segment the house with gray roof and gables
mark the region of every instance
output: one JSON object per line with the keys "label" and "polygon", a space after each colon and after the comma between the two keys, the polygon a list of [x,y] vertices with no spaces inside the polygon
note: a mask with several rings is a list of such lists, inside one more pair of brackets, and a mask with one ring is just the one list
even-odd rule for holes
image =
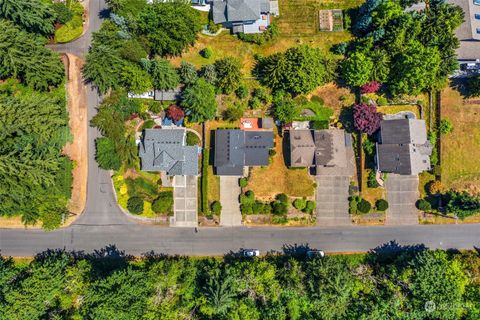
{"label": "house with gray roof and gables", "polygon": [[155,172],[164,172],[169,176],[198,176],[198,159],[200,152],[200,147],[196,146],[188,146],[186,143],[186,128],[176,128],[174,129],[145,129],[143,137],[140,146],[139,154],[141,161],[141,170]]}
{"label": "house with gray roof and gables", "polygon": [[276,16],[279,14],[278,5],[278,1],[260,0],[215,0],[212,4],[212,16],[215,24],[221,24],[225,27],[231,29],[233,33],[243,33],[247,34],[260,33],[264,32],[268,27],[270,25],[272,16]]}
{"label": "house with gray roof and gables", "polygon": [[216,175],[225,176],[244,176],[244,167],[255,166],[267,166],[269,163],[269,150],[274,147],[274,137],[272,131],[245,131],[237,129],[229,129],[225,130],[215,130],[215,142],[214,165]]}
{"label": "house with gray roof and gables", "polygon": [[430,156],[432,152],[432,147],[427,137],[425,121],[416,119],[394,119],[392,120],[383,120],[381,123],[379,141],[376,146],[377,152],[376,158],[377,168],[379,171],[393,173],[403,175],[417,175],[423,171],[431,170],[430,161]]}

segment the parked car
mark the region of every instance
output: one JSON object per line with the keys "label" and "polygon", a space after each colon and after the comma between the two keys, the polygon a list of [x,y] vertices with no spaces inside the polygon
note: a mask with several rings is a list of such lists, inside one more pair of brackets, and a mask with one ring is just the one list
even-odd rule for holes
{"label": "parked car", "polygon": [[242,251],[242,255],[245,257],[253,257],[258,256],[260,255],[260,251],[257,249],[245,249]]}
{"label": "parked car", "polygon": [[309,250],[306,252],[306,256],[309,258],[311,258],[318,257],[323,258],[325,255],[324,251],[315,249],[311,249],[313,250]]}

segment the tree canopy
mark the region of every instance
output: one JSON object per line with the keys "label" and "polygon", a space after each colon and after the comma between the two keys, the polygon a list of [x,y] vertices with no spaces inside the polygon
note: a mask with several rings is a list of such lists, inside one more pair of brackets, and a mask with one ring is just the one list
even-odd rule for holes
{"label": "tree canopy", "polygon": [[67,215],[66,206],[67,202],[70,197],[72,163],[68,158],[62,155],[62,148],[70,138],[68,128],[68,119],[65,104],[65,92],[62,88],[50,93],[44,93],[32,92],[11,80],[0,87],[0,122],[2,129],[0,133],[0,199],[0,216],[20,215],[24,224],[33,224],[40,220],[43,224],[44,228],[51,229],[59,226],[63,215]]}
{"label": "tree canopy", "polygon": [[171,55],[175,56],[180,55],[185,48],[194,44],[196,40],[197,34],[201,29],[200,16],[199,12],[191,7],[188,3],[177,2],[155,2],[145,7],[138,17],[135,21],[136,25],[135,32],[138,36],[146,39],[152,55],[159,55],[164,56]]}
{"label": "tree canopy", "polygon": [[17,28],[10,21],[0,20],[0,50],[0,79],[5,79],[10,77],[14,77],[35,89],[45,91],[51,86],[57,86],[63,82],[64,76],[64,70],[63,65],[58,54],[45,47],[46,40],[34,34],[25,32]]}
{"label": "tree canopy", "polygon": [[459,42],[455,35],[455,31],[461,24],[463,20],[463,10],[458,6],[442,1],[435,1],[428,4],[428,9],[420,12],[408,12],[403,9],[415,2],[410,1],[378,0],[367,0],[360,8],[353,24],[352,29],[356,37],[346,48],[346,58],[342,65],[342,76],[347,83],[352,86],[360,86],[373,80],[386,84],[386,88],[394,95],[415,95],[423,91],[440,88],[446,84],[447,79],[458,67],[455,51],[459,46]]}
{"label": "tree canopy", "polygon": [[56,19],[55,12],[52,7],[52,4],[41,0],[0,0],[0,19],[4,19],[12,21],[16,25],[29,32],[36,33],[46,36],[53,34],[54,30],[54,23]]}
{"label": "tree canopy", "polygon": [[334,71],[336,67],[336,62],[319,49],[303,45],[304,46],[293,47],[282,53],[276,53],[270,56],[258,59],[255,68],[254,73],[259,77],[261,82],[273,90],[283,90],[293,94],[308,93],[319,86],[333,80]]}
{"label": "tree canopy", "polygon": [[395,243],[388,243],[364,255],[336,255],[308,258],[304,254],[308,247],[285,245],[285,254],[271,254],[266,257],[248,259],[230,255],[224,258],[194,258],[149,254],[140,259],[129,256],[114,247],[103,248],[88,254],[80,252],[48,251],[40,253],[30,262],[16,262],[0,255],[0,318],[9,320],[42,319],[244,319],[252,320],[269,319],[367,319],[372,320],[395,319],[477,319],[480,309],[478,302],[480,298],[480,257],[476,251],[449,252],[428,250],[422,246],[402,247]]}
{"label": "tree canopy", "polygon": [[181,106],[184,107],[186,114],[190,121],[195,122],[203,122],[207,120],[212,120],[215,116],[217,107],[215,97],[215,90],[213,86],[205,81],[202,77],[200,79],[191,85],[187,86],[182,95],[181,102]]}

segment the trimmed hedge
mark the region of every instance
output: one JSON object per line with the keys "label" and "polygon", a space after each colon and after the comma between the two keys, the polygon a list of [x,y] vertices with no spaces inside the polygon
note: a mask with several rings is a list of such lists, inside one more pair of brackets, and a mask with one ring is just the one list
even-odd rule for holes
{"label": "trimmed hedge", "polygon": [[370,212],[372,206],[371,205],[367,200],[363,199],[362,199],[358,202],[357,207],[358,211],[365,214]]}
{"label": "trimmed hedge", "polygon": [[142,198],[135,196],[129,198],[127,204],[127,209],[133,214],[139,214],[143,212],[144,208],[144,202]]}
{"label": "trimmed hedge", "polygon": [[378,199],[375,204],[376,209],[380,211],[386,211],[388,209],[389,205],[387,201],[383,199]]}

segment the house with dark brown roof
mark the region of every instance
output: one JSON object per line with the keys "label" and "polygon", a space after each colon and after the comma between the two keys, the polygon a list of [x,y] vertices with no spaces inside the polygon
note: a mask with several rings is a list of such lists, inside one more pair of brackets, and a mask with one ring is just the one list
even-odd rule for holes
{"label": "house with dark brown roof", "polygon": [[289,130],[290,150],[290,167],[314,167],[317,175],[353,175],[353,152],[351,142],[351,135],[340,129],[308,130],[310,129],[299,129],[297,130]]}

